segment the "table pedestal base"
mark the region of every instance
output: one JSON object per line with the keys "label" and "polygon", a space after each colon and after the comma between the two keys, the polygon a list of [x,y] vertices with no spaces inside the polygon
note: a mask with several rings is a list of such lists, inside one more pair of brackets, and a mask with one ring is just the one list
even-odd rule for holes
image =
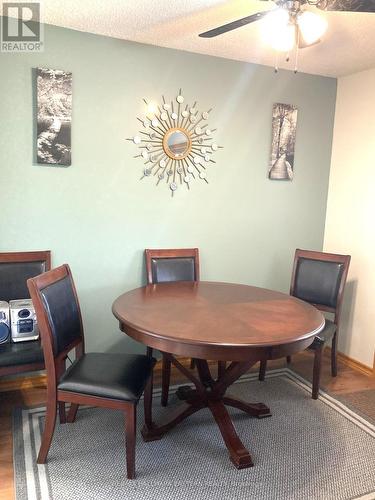
{"label": "table pedestal base", "polygon": [[271,416],[269,408],[262,403],[249,403],[237,398],[225,394],[227,388],[250,368],[257,361],[245,362],[233,362],[219,375],[217,381],[212,378],[207,361],[198,359],[195,360],[199,378],[197,378],[171,355],[167,354],[170,361],[195,384],[195,390],[188,386],[182,386],[177,391],[177,395],[182,401],[181,405],[172,410],[165,422],[159,425],[152,422],[151,409],[151,401],[146,401],[151,395],[145,393],[145,424],[141,432],[144,440],[149,441],[161,439],[163,435],[185,419],[203,408],[209,408],[219,428],[231,460],[236,468],[240,469],[254,466],[250,454],[243,444],[238,436],[226,407],[230,406],[241,410],[254,417],[261,418]]}

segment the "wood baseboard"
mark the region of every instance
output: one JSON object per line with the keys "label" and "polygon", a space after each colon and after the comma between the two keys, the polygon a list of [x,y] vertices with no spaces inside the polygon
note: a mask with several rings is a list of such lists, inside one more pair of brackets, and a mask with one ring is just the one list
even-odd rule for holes
{"label": "wood baseboard", "polygon": [[[39,387],[46,387],[46,374],[40,374],[36,375],[21,376],[4,380],[0,380],[0,392],[12,391],[29,389]],[[351,368],[368,376],[375,377],[375,357],[374,360],[374,367],[372,368],[340,352],[338,352],[338,360]],[[162,366],[161,359],[156,364],[154,370],[155,378],[160,377],[161,379]],[[190,358],[179,358],[180,363],[188,369],[190,366]],[[327,351],[330,351],[330,347],[326,347]],[[212,362],[212,364],[216,364],[216,362]]]}
{"label": "wood baseboard", "polygon": [[[338,351],[337,355],[338,361],[340,361],[344,364],[355,370],[360,372],[368,376],[370,376],[375,377],[375,357],[374,360],[374,364],[372,368]],[[330,349],[328,346],[327,350]]]}

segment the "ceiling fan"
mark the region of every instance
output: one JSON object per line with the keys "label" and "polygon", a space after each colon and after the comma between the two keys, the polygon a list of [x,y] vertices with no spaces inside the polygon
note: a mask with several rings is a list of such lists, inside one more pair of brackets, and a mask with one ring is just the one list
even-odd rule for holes
{"label": "ceiling fan", "polygon": [[267,25],[264,31],[268,42],[275,50],[282,52],[288,52],[295,47],[300,48],[308,47],[319,42],[327,27],[327,23],[326,19],[318,15],[303,8],[306,6],[313,6],[324,11],[359,12],[375,12],[375,0],[271,0],[276,4],[277,8],[256,13],[202,33],[198,36],[205,38],[212,38],[241,27],[264,18]]}

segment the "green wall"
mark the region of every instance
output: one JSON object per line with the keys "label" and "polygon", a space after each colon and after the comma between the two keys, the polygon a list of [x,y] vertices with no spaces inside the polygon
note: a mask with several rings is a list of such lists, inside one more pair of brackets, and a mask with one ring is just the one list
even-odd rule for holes
{"label": "green wall", "polygon": [[[137,348],[133,342],[124,340],[111,313],[111,303],[120,293],[141,285],[145,280],[143,253],[145,247],[173,247],[196,246],[201,250],[201,279],[239,282],[288,291],[293,253],[296,247],[322,249],[336,90],[336,79],[282,71],[276,76],[271,68],[113,39],[50,26],[45,26],[45,52],[38,54],[0,54],[0,162],[1,184],[0,209],[0,251],[51,249],[54,266],[68,261],[72,268],[81,302],[89,350],[124,349]],[[190,191],[179,189],[173,199],[164,185],[156,187],[151,179],[141,181],[142,161],[133,158],[137,147],[124,139],[138,132],[137,116],[144,112],[143,97],[157,101],[162,94],[172,99],[181,86],[188,103],[197,100],[200,111],[213,107],[211,118],[212,128],[219,128],[215,139],[225,147],[216,154],[217,164],[210,167],[209,182],[194,182]],[[33,105],[32,68],[40,66],[73,71],[72,166],[67,169],[33,165]],[[270,181],[266,177],[270,149],[272,104],[276,102],[296,104],[299,110],[295,162],[295,178],[293,182]]]}

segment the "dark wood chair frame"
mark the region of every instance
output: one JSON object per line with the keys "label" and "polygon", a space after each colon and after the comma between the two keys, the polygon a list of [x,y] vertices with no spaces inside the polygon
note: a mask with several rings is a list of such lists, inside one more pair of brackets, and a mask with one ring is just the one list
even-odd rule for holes
{"label": "dark wood chair frame", "polygon": [[[22,263],[37,262],[41,261],[45,262],[45,270],[49,271],[51,267],[51,253],[48,249],[47,251],[38,251],[16,252],[10,252],[0,253],[0,265],[3,263]],[[24,364],[0,367],[0,376],[10,375],[27,372],[44,370],[46,364],[42,363],[31,363],[29,364]]]}
{"label": "dark wood chair frame", "polygon": [[[343,270],[337,295],[336,307],[331,307],[313,303],[311,304],[321,311],[333,314],[333,321],[336,326],[336,330],[332,338],[331,353],[331,373],[332,377],[337,377],[337,344],[344,292],[351,258],[350,255],[345,255],[298,249],[296,249],[295,254],[290,287],[290,295],[295,296],[295,289],[296,273],[299,259],[304,258],[314,260],[329,262],[334,262],[343,264]],[[311,348],[315,351],[313,371],[312,394],[312,399],[318,399],[319,393],[321,370],[322,356],[326,343],[322,342]],[[259,380],[264,380],[266,371],[267,361],[260,361]],[[291,363],[291,356],[287,356],[287,364]]]}
{"label": "dark wood chair frame", "polygon": [[[152,269],[152,259],[157,258],[163,259],[174,258],[194,258],[194,263],[195,281],[199,281],[200,277],[199,248],[184,248],[182,249],[146,249],[145,253],[147,280],[147,284],[154,284]],[[161,402],[162,406],[167,406],[168,402],[171,370],[171,362],[167,353],[162,353],[162,383]],[[195,368],[195,363],[192,358],[190,366],[191,368]],[[148,354],[151,355],[151,351],[148,349]]]}
{"label": "dark wood chair frame", "polygon": [[[28,285],[37,315],[42,339],[47,375],[47,404],[45,426],[40,449],[36,463],[42,464],[46,462],[52,439],[56,422],[57,405],[59,409],[60,423],[74,423],[79,405],[86,405],[121,410],[125,413],[126,433],[126,452],[127,474],[128,479],[133,479],[135,475],[136,414],[136,403],[88,395],[76,392],[58,390],[57,385],[60,378],[66,369],[66,360],[70,351],[75,349],[76,360],[82,357],[85,351],[83,326],[80,307],[75,286],[69,266],[66,264],[49,272],[28,280]],[[78,308],[81,330],[81,335],[55,357],[53,345],[53,336],[47,313],[44,309],[40,290],[68,276],[70,278]],[[152,375],[145,388],[145,407],[150,411],[152,396]],[[66,417],[65,403],[72,403]],[[151,417],[148,412],[146,420],[150,421]]]}

